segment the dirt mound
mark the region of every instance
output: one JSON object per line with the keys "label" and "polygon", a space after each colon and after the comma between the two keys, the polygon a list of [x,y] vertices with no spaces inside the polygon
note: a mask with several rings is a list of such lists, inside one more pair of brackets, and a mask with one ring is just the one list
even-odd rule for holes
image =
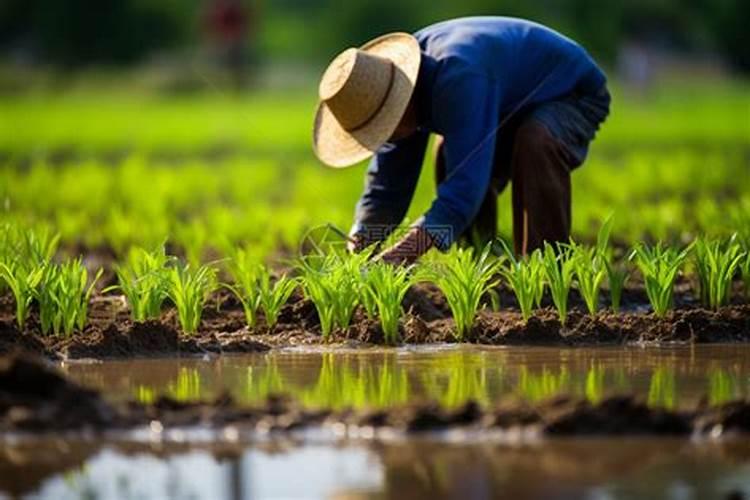
{"label": "dirt mound", "polygon": [[81,387],[66,380],[63,376],[36,357],[26,354],[15,353],[0,359],[0,430],[47,431],[66,429],[103,428],[112,424],[118,416],[117,411],[102,399],[98,393]]}

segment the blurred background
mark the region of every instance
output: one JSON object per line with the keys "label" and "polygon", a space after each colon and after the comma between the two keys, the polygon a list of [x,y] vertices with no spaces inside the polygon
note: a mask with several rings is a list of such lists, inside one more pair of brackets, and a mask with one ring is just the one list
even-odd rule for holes
{"label": "blurred background", "polygon": [[[362,168],[334,172],[323,169],[311,154],[310,134],[319,74],[337,52],[388,31],[414,31],[433,22],[465,15],[502,15],[526,17],[544,23],[581,42],[607,71],[614,100],[611,115],[593,146],[588,164],[574,175],[574,229],[580,239],[590,238],[606,214],[616,213],[615,233],[627,242],[639,238],[685,241],[701,233],[731,234],[750,213],[750,29],[750,1],[741,0],[392,0],[346,2],[300,0],[3,0],[0,4],[0,190],[4,219],[52,226],[72,249],[103,249],[116,255],[132,244],[148,245],[168,238],[198,254],[221,245],[263,241],[264,249],[291,248],[310,227],[330,222],[346,230],[362,185]],[[429,156],[409,218],[422,214],[434,196]],[[501,234],[510,235],[510,209],[501,201]]]}

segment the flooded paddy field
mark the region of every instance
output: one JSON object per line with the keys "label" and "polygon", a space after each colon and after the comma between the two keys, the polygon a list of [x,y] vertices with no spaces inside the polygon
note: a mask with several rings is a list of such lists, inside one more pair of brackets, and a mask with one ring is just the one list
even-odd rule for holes
{"label": "flooded paddy field", "polygon": [[702,400],[715,404],[750,397],[750,346],[744,344],[641,346],[619,346],[577,348],[531,347],[421,346],[417,347],[325,350],[310,348],[288,349],[248,355],[188,358],[142,359],[122,361],[64,363],[60,366],[73,380],[105,392],[108,398],[123,400],[135,399],[147,403],[163,394],[179,400],[211,399],[227,391],[240,403],[257,403],[274,394],[287,394],[309,407],[383,407],[417,401],[435,401],[444,406],[456,406],[471,400],[484,404],[494,404],[508,398],[536,402],[561,394],[583,397],[595,402],[611,394],[633,394],[653,405],[672,409],[695,405]]}
{"label": "flooded paddy field", "polygon": [[[496,498],[499,491],[507,498],[747,498],[750,493],[750,442],[745,435],[684,434],[680,435],[570,435],[566,437],[518,432],[490,432],[447,426],[429,431],[400,433],[336,432],[335,426],[306,426],[279,433],[244,432],[241,426],[156,428],[153,423],[129,429],[48,434],[4,434],[0,457],[0,498],[85,498]],[[616,394],[631,394],[652,409],[665,408],[674,414],[697,407],[711,407],[750,397],[750,346],[716,344],[691,346],[568,348],[533,347],[483,348],[466,345],[332,350],[288,349],[250,355],[95,362],[81,361],[56,365],[71,380],[98,391],[112,405],[134,400],[146,406],[165,397],[172,401],[212,400],[228,392],[237,405],[261,405],[275,394],[285,394],[304,408],[330,408],[345,416],[347,408],[387,410],[434,401],[442,407],[458,408],[472,400],[487,408],[509,401],[535,404],[565,395],[594,405]]]}

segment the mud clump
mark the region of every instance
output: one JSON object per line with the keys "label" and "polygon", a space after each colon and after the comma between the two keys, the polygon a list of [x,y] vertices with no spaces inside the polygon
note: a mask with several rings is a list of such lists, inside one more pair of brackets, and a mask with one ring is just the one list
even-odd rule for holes
{"label": "mud clump", "polygon": [[102,428],[112,425],[118,414],[97,392],[83,388],[66,380],[63,376],[39,359],[27,354],[15,353],[0,359],[0,430],[51,431],[67,429]]}

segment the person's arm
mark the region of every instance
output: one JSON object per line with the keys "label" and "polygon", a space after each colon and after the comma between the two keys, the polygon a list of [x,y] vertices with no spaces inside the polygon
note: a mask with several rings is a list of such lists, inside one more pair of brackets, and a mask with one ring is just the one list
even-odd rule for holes
{"label": "person's arm", "polygon": [[366,174],[365,189],[357,205],[354,224],[349,234],[360,248],[384,239],[393,228],[403,220],[410,204],[418,181],[430,132],[420,130],[408,137],[393,144],[387,144],[371,161]]}
{"label": "person's arm", "polygon": [[445,251],[469,225],[478,212],[489,185],[493,165],[497,128],[499,123],[500,93],[498,85],[482,75],[464,74],[459,80],[455,78],[441,86],[442,90],[435,98],[436,127],[443,132],[444,140],[443,147],[446,163],[446,179],[438,188],[437,197],[426,214],[403,240],[382,254],[381,259],[392,262],[411,262],[434,246]]}

